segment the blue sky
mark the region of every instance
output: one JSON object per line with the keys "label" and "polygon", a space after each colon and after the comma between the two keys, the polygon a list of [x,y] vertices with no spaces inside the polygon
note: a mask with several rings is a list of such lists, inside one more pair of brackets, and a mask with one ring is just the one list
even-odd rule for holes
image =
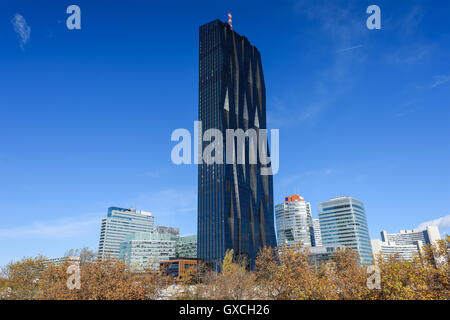
{"label": "blue sky", "polygon": [[[345,193],[364,201],[371,236],[377,239],[382,228],[392,232],[416,227],[425,222],[440,219],[441,233],[450,232],[450,32],[449,1],[364,1],[163,1],[40,1],[6,0],[0,6],[0,264],[41,253],[51,257],[62,256],[67,249],[85,246],[97,249],[100,221],[109,206],[134,207],[153,212],[157,224],[180,227],[183,234],[196,234],[196,166],[174,166],[170,159],[172,131],[178,127],[192,130],[198,107],[198,27],[217,18],[226,21],[228,12],[233,13],[233,29],[247,37],[261,52],[266,83],[269,128],[280,128],[280,171],[274,178],[275,203],[282,202],[283,196],[298,193],[313,204],[313,214],[317,217],[317,203]],[[81,7],[81,30],[67,30],[66,9],[72,3]],[[382,30],[368,30],[366,8],[372,4],[380,5]],[[24,18],[31,32],[21,38],[14,30],[12,20],[17,13]]]}

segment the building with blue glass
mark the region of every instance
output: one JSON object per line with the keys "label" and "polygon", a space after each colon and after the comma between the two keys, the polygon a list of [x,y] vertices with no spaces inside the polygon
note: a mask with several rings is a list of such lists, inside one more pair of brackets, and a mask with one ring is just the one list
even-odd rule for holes
{"label": "building with blue glass", "polygon": [[361,201],[351,197],[345,196],[334,198],[318,204],[319,210],[319,220],[323,246],[338,244],[352,249],[359,254],[361,263],[367,265],[372,264],[372,251],[364,205]]}
{"label": "building with blue glass", "polygon": [[[262,164],[249,164],[249,139],[245,137],[244,164],[226,163],[224,151],[222,164],[216,163],[210,164],[200,163],[198,167],[198,257],[218,269],[227,249],[233,249],[236,254],[242,257],[247,257],[251,268],[254,264],[254,259],[260,248],[267,246],[276,247],[276,240],[274,227],[273,184],[272,175],[261,175]],[[227,129],[241,129],[245,132],[249,129],[253,129],[257,132],[266,128],[266,109],[265,86],[260,52],[251,44],[248,39],[234,31],[228,24],[216,20],[200,27],[199,36],[199,117],[204,132],[209,129],[219,129],[225,138]],[[233,139],[233,146],[227,146],[227,140],[222,150],[232,147],[234,159],[238,151]],[[200,139],[200,150],[204,150],[208,143]]]}

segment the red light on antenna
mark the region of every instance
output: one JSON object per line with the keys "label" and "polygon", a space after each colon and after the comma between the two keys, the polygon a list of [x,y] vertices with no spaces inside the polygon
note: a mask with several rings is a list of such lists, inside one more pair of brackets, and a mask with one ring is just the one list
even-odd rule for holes
{"label": "red light on antenna", "polygon": [[228,25],[229,23],[231,30],[232,28],[232,17],[231,13],[228,13]]}

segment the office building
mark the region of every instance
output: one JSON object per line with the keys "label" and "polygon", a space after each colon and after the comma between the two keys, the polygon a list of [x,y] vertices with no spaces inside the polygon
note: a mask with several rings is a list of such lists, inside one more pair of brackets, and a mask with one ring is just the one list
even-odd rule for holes
{"label": "office building", "polygon": [[[249,138],[244,138],[244,148],[237,148],[238,143],[227,144],[227,139],[221,144],[223,152],[222,164],[215,162],[211,164],[201,161],[198,167],[198,257],[218,269],[227,249],[233,249],[236,255],[246,257],[253,268],[256,253],[264,246],[276,247],[273,207],[273,181],[271,175],[261,175],[261,169],[267,169],[267,165],[249,163]],[[208,129],[218,129],[225,138],[227,129],[241,129],[245,131],[252,128],[257,133],[266,128],[266,103],[264,79],[260,53],[247,39],[231,29],[230,25],[216,20],[199,27],[199,118],[202,126],[201,131],[206,133]],[[231,165],[226,158],[226,149],[231,149],[234,160]],[[200,154],[210,143],[199,139]],[[246,164],[238,164],[235,157],[242,153]],[[232,142],[238,140],[233,137]]]}
{"label": "office building", "polygon": [[320,246],[319,246],[308,248],[309,253],[309,257],[308,257],[311,264],[318,267],[321,263],[327,262],[333,259],[334,254],[339,250],[341,250],[345,249],[345,246],[337,244],[332,245]]}
{"label": "office building", "polygon": [[47,265],[51,263],[57,266],[62,265],[68,263],[69,265],[72,264],[79,264],[80,262],[80,257],[78,256],[63,256],[63,257],[48,259],[45,262]]}
{"label": "office building", "polygon": [[384,242],[379,239],[372,239],[371,241],[374,258],[377,259],[381,256],[386,259],[392,256],[394,258],[401,260],[412,260],[414,256],[419,255],[422,245],[423,247],[423,242],[419,240],[418,241],[414,241],[409,244],[398,244],[392,241]]}
{"label": "office building", "polygon": [[359,254],[361,263],[367,265],[372,264],[372,251],[364,205],[362,202],[354,198],[346,196],[334,198],[318,204],[319,212],[320,227],[322,238],[322,242],[323,246],[338,244],[351,248]]}
{"label": "office building", "polygon": [[98,257],[99,259],[108,258],[117,259],[119,256],[120,243],[125,240],[126,236],[131,233],[140,232],[152,232],[154,225],[154,218],[151,213],[134,209],[128,209],[113,207],[109,207],[107,217],[102,219],[99,244]]}
{"label": "office building", "polygon": [[173,258],[163,261],[160,262],[160,270],[163,270],[166,275],[170,275],[174,277],[183,277],[185,274],[189,269],[196,269],[198,264],[198,263],[197,259],[189,258]]}
{"label": "office building", "polygon": [[126,263],[131,265],[135,271],[141,271],[148,268],[158,270],[161,261],[176,257],[176,245],[178,237],[170,234],[171,233],[143,232],[138,232],[127,235],[125,240],[121,242],[120,246],[119,259],[124,260]]}
{"label": "office building", "polygon": [[276,221],[277,239],[278,245],[286,244],[288,246],[292,246],[300,243],[305,247],[312,247],[312,225],[311,208],[310,203],[306,202],[300,195],[293,195],[286,197],[283,203],[276,205],[275,209],[276,215]]}
{"label": "office building", "polygon": [[428,226],[423,230],[416,229],[408,230],[402,230],[398,233],[389,234],[384,229],[381,233],[381,240],[377,239],[372,239],[372,247],[375,258],[381,254],[385,259],[391,256],[399,259],[410,260],[415,256],[420,253],[422,247],[426,244],[432,244],[441,239],[438,227],[434,226]]}
{"label": "office building", "polygon": [[169,234],[175,236],[179,236],[180,232],[179,233],[179,228],[163,226],[157,226],[155,227],[155,231],[156,233],[165,234]]}
{"label": "office building", "polygon": [[319,219],[312,219],[311,233],[312,239],[312,246],[317,247],[322,246],[322,238],[320,228],[320,223]]}
{"label": "office building", "polygon": [[408,230],[400,230],[400,233],[388,234],[384,229],[381,233],[381,241],[386,242],[394,242],[398,245],[411,244],[415,244],[416,241],[420,241],[424,244],[431,244],[441,239],[439,230],[437,226],[428,226],[423,230],[416,229]]}
{"label": "office building", "polygon": [[176,245],[176,256],[180,258],[197,258],[197,235],[186,235],[188,236],[184,236],[178,237]]}

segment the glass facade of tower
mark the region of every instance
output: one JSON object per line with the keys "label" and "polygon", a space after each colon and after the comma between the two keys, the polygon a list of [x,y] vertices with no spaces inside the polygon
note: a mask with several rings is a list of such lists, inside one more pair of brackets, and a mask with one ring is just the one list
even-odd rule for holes
{"label": "glass facade of tower", "polygon": [[336,198],[325,202],[319,203],[319,212],[320,228],[322,236],[322,242],[323,246],[335,244],[340,244],[353,249],[358,253],[362,264],[370,265],[372,262],[372,251],[367,222],[364,206],[362,202],[352,197],[345,196]]}
{"label": "glass facade of tower", "polygon": [[128,209],[113,207],[108,208],[108,213],[107,217],[102,219],[99,244],[98,259],[107,258],[107,257],[117,259],[119,256],[120,243],[125,240],[126,236],[131,233],[138,232],[152,232],[154,225],[154,218],[150,212],[141,211],[134,209]]}
{"label": "glass facade of tower", "polygon": [[[223,164],[199,164],[198,169],[198,257],[216,267],[223,258],[227,249],[233,249],[237,255],[246,256],[253,267],[255,256],[262,246],[276,246],[273,211],[273,187],[272,176],[260,174],[261,164],[249,164],[249,140],[245,138],[245,164],[226,164],[225,153],[223,151]],[[200,27],[199,58],[199,119],[202,125],[202,132],[212,128],[220,130],[225,138],[227,129],[258,130],[266,128],[266,112],[265,89],[260,53],[246,38],[233,31],[228,24],[216,20]],[[202,141],[200,151],[210,143]],[[235,144],[234,146],[234,154],[238,153]],[[227,148],[225,140],[223,150]]]}

